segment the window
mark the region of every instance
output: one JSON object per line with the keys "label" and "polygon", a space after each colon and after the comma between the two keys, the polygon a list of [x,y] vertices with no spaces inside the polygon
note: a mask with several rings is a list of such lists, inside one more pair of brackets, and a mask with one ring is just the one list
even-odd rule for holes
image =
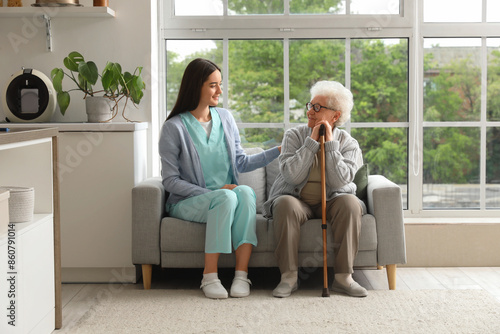
{"label": "window", "polygon": [[[498,5],[491,0],[452,1],[446,0],[279,0],[164,0],[163,35],[166,53],[166,111],[172,108],[184,68],[194,57],[206,57],[219,64],[223,71],[223,91],[222,106],[231,110],[238,123],[244,147],[270,147],[278,145],[287,129],[305,123],[305,103],[310,100],[309,87],[318,80],[337,80],[353,91],[355,103],[351,119],[344,127],[359,141],[372,174],[382,174],[401,186],[406,217],[444,216],[490,216],[500,208],[500,175],[496,165],[500,159],[500,99],[500,40],[487,23],[500,21],[493,9]],[[472,29],[462,28],[475,23]],[[441,10],[451,7],[457,10]]]}

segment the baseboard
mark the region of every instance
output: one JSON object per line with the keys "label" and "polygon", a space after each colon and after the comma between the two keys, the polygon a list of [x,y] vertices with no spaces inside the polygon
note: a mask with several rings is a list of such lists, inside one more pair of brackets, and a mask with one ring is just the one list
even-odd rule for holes
{"label": "baseboard", "polygon": [[111,284],[116,283],[136,283],[139,276],[138,269],[135,265],[131,267],[105,268],[84,267],[86,268],[77,267],[79,268],[61,268],[61,275],[62,283],[107,283]]}

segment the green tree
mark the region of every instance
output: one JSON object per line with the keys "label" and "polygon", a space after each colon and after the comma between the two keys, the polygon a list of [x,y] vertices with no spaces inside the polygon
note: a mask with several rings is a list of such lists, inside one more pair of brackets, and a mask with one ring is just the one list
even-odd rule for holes
{"label": "green tree", "polygon": [[[408,42],[404,39],[396,43],[388,43],[382,40],[359,39],[351,41],[351,89],[353,93],[355,103],[351,118],[352,122],[405,122],[408,118]],[[370,164],[370,173],[385,175],[395,182],[401,184],[407,184],[407,129],[395,128],[356,129],[352,131],[353,137],[357,139],[363,151],[365,163]]]}
{"label": "green tree", "polygon": [[[425,58],[426,62],[424,66],[426,73],[433,73],[426,80],[424,87],[424,121],[479,121],[480,103],[480,69],[468,58],[450,61],[447,65],[439,67],[431,54]],[[424,183],[436,184],[457,183],[479,183],[479,167],[480,137],[477,129],[449,127],[424,129]]]}
{"label": "green tree", "polygon": [[[284,0],[228,0],[228,8],[229,12],[237,15],[246,14],[284,14]],[[338,13],[342,7],[342,2],[339,0],[290,0],[290,12],[293,13],[303,14],[312,13]]]}
{"label": "green tree", "polygon": [[[500,50],[497,49],[492,51],[489,56],[488,66],[487,99],[487,121],[500,121]],[[498,166],[500,163],[500,127],[489,127],[487,134],[487,151],[486,174],[486,183],[500,183],[500,170]]]}

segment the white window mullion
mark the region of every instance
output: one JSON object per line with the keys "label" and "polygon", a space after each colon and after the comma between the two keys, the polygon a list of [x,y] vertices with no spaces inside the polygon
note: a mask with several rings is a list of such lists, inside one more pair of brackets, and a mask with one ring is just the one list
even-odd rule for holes
{"label": "white window mullion", "polygon": [[484,23],[487,22],[487,0],[482,0],[482,12],[481,17],[482,15],[482,20],[480,20]]}
{"label": "white window mullion", "polygon": [[410,216],[421,215],[423,208],[423,110],[423,40],[419,30],[419,26],[423,19],[423,6],[422,1],[419,1],[413,4],[413,10],[415,14],[414,21],[413,32],[409,42],[409,122],[411,126],[408,129],[408,183],[407,187],[408,191],[408,212]]}
{"label": "white window mullion", "polygon": [[[481,123],[480,130],[480,201],[480,210],[486,210],[486,159],[487,151],[486,153],[487,115],[487,71],[488,65],[487,42],[487,38],[482,36],[481,47],[481,100],[480,123]],[[485,8],[485,0],[482,2]],[[487,15],[485,13],[483,7],[483,15]]]}
{"label": "white window mullion", "polygon": [[283,61],[284,67],[283,71],[284,75],[284,88],[283,86],[284,92],[284,119],[285,131],[290,128],[290,122],[289,103],[290,97],[289,74],[289,39],[284,37],[283,44]]}
{"label": "white window mullion", "polygon": [[224,95],[223,106],[225,109],[229,109],[229,90],[228,92],[229,87],[228,83],[229,71],[229,58],[228,60],[229,52],[229,42],[228,38],[223,38],[223,76],[222,81],[225,94]]}
{"label": "white window mullion", "polygon": [[[350,90],[351,90],[351,38],[346,38],[345,41],[345,87]],[[349,120],[345,125],[347,133],[351,133],[351,129],[352,121],[350,118]],[[351,1],[346,1],[349,2]]]}
{"label": "white window mullion", "polygon": [[226,17],[228,16],[228,0],[223,0],[223,16]]}

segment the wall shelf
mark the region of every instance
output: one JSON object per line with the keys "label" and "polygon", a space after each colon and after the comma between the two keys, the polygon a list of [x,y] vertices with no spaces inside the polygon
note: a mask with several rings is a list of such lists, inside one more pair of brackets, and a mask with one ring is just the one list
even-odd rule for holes
{"label": "wall shelf", "polygon": [[53,51],[52,44],[52,37],[51,20],[59,18],[115,18],[115,11],[108,7],[0,7],[0,18],[38,17],[42,17],[45,21],[47,45],[47,51],[51,52]]}
{"label": "wall shelf", "polygon": [[46,15],[51,18],[90,18],[94,17],[109,18],[115,18],[115,11],[108,7],[0,7],[0,18],[12,18],[28,16],[39,16]]}

